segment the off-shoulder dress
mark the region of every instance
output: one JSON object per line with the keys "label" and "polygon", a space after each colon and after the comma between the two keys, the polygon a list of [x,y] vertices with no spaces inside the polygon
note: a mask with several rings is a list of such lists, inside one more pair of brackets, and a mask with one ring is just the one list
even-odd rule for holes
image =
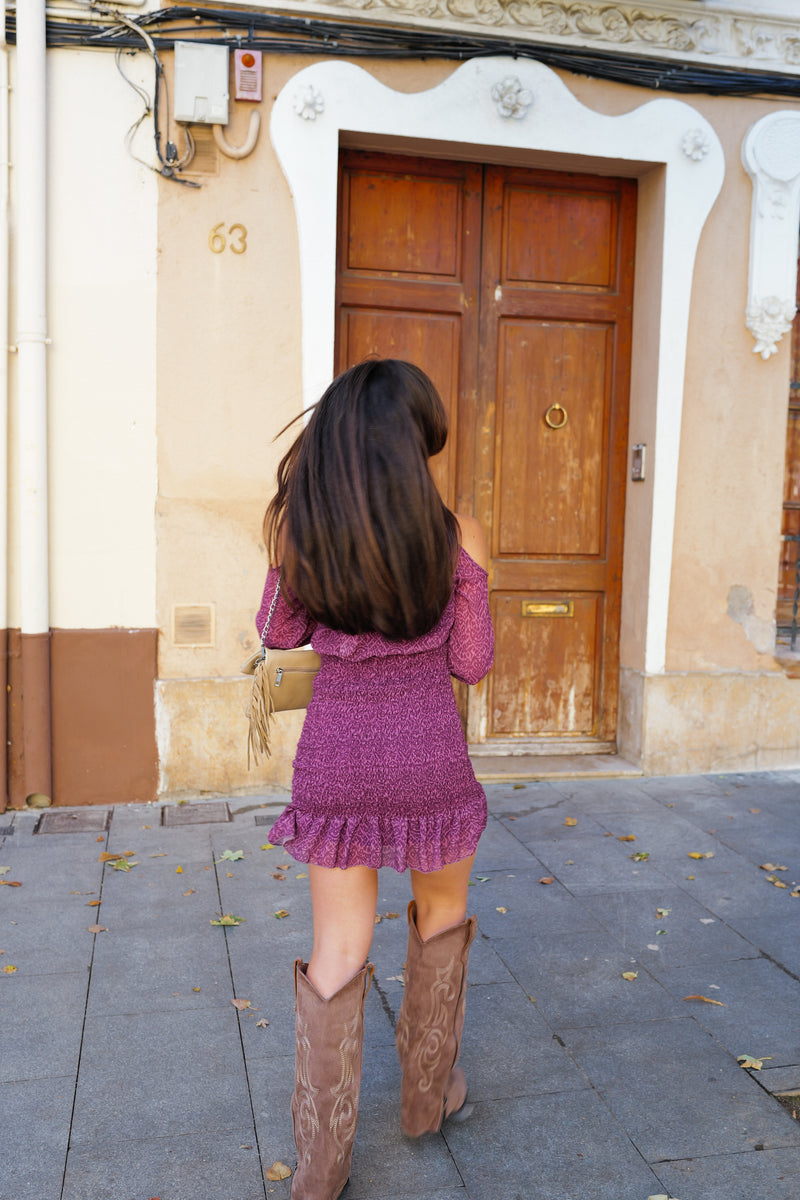
{"label": "off-shoulder dress", "polygon": [[[424,636],[408,641],[389,641],[376,632],[352,636],[315,622],[293,596],[295,611],[281,594],[265,640],[270,648],[288,648],[309,643],[322,657],[295,758],[291,801],[267,835],[299,861],[340,868],[361,865],[430,872],[473,854],[487,819],[485,795],[473,772],[449,676],[476,684],[492,666],[494,643],[485,572],[461,547],[457,561],[452,595],[436,626]],[[272,567],[268,574],[256,624],[260,635],[278,582],[278,570]]]}

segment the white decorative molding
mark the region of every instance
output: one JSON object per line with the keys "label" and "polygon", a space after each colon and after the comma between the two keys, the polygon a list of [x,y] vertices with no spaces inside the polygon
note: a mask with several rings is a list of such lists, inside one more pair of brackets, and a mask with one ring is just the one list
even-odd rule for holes
{"label": "white decorative molding", "polygon": [[295,113],[303,119],[309,121],[315,121],[318,115],[323,114],[325,106],[324,98],[318,90],[309,85],[295,92],[293,100],[293,106]]}
{"label": "white decorative molding", "polygon": [[524,118],[534,98],[532,92],[528,89],[524,88],[518,76],[506,76],[503,80],[492,87],[491,95],[497,106],[499,115],[504,118],[520,119]]}
{"label": "white decorative molding", "polygon": [[710,8],[677,0],[514,0],[277,0],[250,0],[255,7],[332,19],[370,20],[388,25],[468,33],[479,29],[482,34],[516,40],[602,50],[610,47],[635,56],[784,72],[800,75],[800,24],[789,16],[762,16],[733,5]]}
{"label": "white decorative molding", "polygon": [[790,327],[796,311],[795,303],[797,282],[798,226],[800,219],[800,111],[782,110],[765,116],[751,127],[743,142],[742,161],[753,183],[750,237],[749,271],[745,323],[757,341],[753,351],[766,360],[777,352],[777,344]]}
{"label": "white decorative molding", "polygon": [[[370,146],[405,146],[408,153],[437,154],[437,143],[446,143],[448,156],[480,157],[479,161],[506,160],[510,151],[521,166],[529,155],[539,169],[551,162],[555,170],[577,161],[581,171],[645,176],[652,181],[654,167],[663,169],[663,186],[642,188],[639,202],[639,228],[652,231],[660,253],[657,321],[644,338],[634,326],[634,376],[640,345],[647,340],[664,348],[642,378],[642,403],[653,406],[654,450],[659,466],[645,495],[649,501],[650,551],[647,566],[647,611],[637,610],[636,620],[645,630],[644,668],[652,674],[664,671],[677,489],[687,337],[695,256],[701,231],[721,187],[726,164],[718,136],[702,115],[688,104],[670,97],[653,100],[617,117],[599,113],[580,104],[554,71],[537,62],[502,58],[474,58],[456,69],[440,85],[422,92],[399,92],[383,85],[368,72],[346,61],[326,61],[302,69],[278,94],[271,117],[271,138],[295,203],[301,284],[303,407],[313,404],[332,378],[334,366],[337,192],[340,135],[368,138]],[[513,72],[536,99],[537,120],[498,120],[491,85]],[[309,85],[325,93],[325,120],[311,122],[299,138],[293,97]],[[702,131],[710,148],[701,171],[680,147],[686,129]]]}
{"label": "white decorative molding", "polygon": [[699,129],[693,129],[686,132],[681,141],[681,147],[685,155],[693,161],[698,162],[702,161],[707,155],[710,149],[710,143],[704,131]]}

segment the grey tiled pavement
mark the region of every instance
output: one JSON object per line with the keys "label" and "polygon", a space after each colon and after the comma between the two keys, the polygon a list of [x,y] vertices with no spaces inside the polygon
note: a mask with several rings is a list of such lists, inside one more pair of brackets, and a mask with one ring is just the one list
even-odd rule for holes
{"label": "grey tiled pavement", "polygon": [[[478,853],[470,896],[480,926],[471,961],[463,1055],[475,1108],[470,1120],[413,1143],[400,1133],[393,1028],[402,994],[408,878],[381,872],[378,913],[374,942],[375,982],[368,998],[361,1111],[351,1180],[342,1200],[649,1200],[800,1200],[800,1127],[774,1095],[800,1089],[800,896],[800,772],[682,778],[557,781],[488,786],[490,821]],[[0,1200],[288,1200],[290,1182],[269,1183],[263,1173],[276,1159],[294,1165],[288,1104],[293,1068],[292,961],[310,950],[310,907],[306,871],[278,848],[264,849],[268,824],[285,797],[231,798],[231,822],[162,826],[165,805],[117,807],[106,832],[35,833],[37,813],[0,814],[0,973]],[[128,872],[97,860],[103,851],[132,854]],[[235,929],[210,926],[220,911],[247,918]],[[739,1054],[764,1058],[761,1072],[741,1069]],[[783,865],[777,889],[759,865]],[[221,858],[225,849],[245,852],[236,862]]]}

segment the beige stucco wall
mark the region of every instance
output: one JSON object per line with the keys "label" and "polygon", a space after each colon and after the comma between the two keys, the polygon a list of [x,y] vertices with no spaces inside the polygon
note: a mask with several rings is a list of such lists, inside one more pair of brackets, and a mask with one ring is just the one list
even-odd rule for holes
{"label": "beige stucco wall", "polygon": [[[204,179],[200,191],[160,182],[158,310],[158,620],[160,631],[158,716],[163,792],[286,787],[298,720],[281,721],[274,760],[247,773],[239,664],[254,645],[253,616],[259,600],[266,563],[259,527],[280,451],[271,439],[299,410],[301,329],[297,239],[292,199],[268,140],[270,106],[283,86],[310,58],[266,57],[262,137],[253,155],[243,161],[220,160],[219,176]],[[788,343],[767,363],[752,353],[752,338],[744,326],[751,186],[739,159],[742,139],[756,119],[790,103],[697,96],[686,99],[712,122],[724,145],[727,167],[723,189],[700,240],[691,312],[667,649],[667,676],[645,676],[642,619],[647,600],[649,541],[647,487],[631,496],[626,526],[620,742],[625,753],[651,771],[735,769],[800,760],[799,682],[786,679],[771,653],[777,572],[788,375]],[[649,442],[648,472],[658,471],[657,447],[652,446],[654,415],[646,384],[662,349],[648,341],[647,329],[658,308],[659,230],[639,228],[648,250],[638,258],[637,336],[630,440]],[[217,644],[208,650],[173,646],[169,637],[174,603],[216,605]],[[627,112],[653,97],[640,89],[561,74],[580,102],[608,115]],[[457,68],[455,63],[360,63],[394,89],[412,91],[432,87]],[[247,228],[247,252],[213,254],[208,233],[221,222],[224,231],[237,222]],[[640,181],[647,213],[658,213],[663,182],[655,170]],[[244,140],[250,107],[237,103],[227,135],[232,144]],[[732,588],[738,618],[727,615]]]}

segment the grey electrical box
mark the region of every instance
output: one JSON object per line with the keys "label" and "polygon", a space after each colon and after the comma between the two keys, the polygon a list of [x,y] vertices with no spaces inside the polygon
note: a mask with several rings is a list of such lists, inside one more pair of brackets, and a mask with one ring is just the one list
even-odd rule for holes
{"label": "grey electrical box", "polygon": [[174,120],[182,122],[226,125],[228,121],[229,79],[229,52],[227,47],[206,44],[198,41],[185,42],[175,42],[174,74]]}
{"label": "grey electrical box", "polygon": [[632,448],[632,462],[631,477],[632,481],[645,481],[646,444],[635,444]]}

